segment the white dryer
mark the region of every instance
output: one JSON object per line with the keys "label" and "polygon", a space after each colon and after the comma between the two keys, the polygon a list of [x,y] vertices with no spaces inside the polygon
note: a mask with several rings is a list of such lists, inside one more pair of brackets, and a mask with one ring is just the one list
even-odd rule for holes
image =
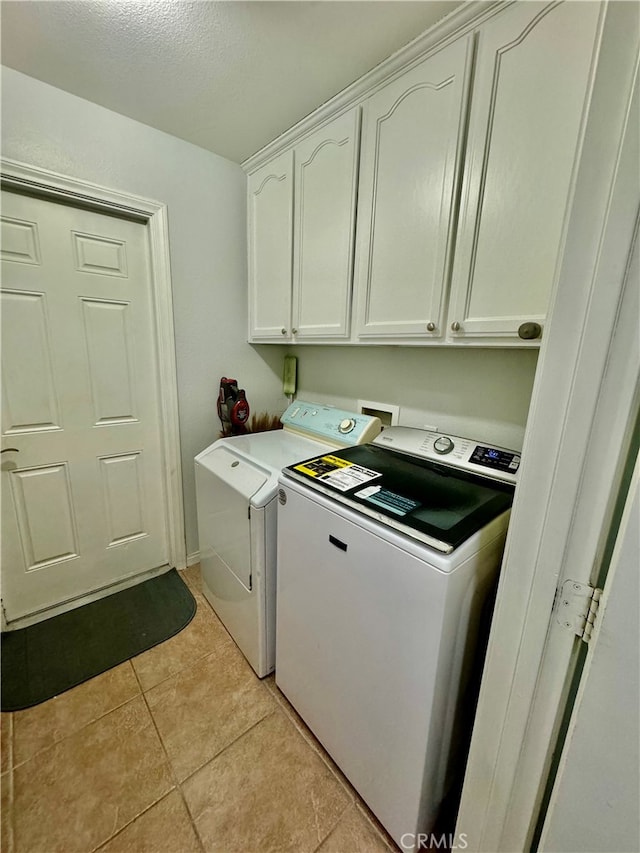
{"label": "white dryer", "polygon": [[200,559],[204,594],[259,677],[263,677],[273,671],[275,663],[276,558],[277,516],[277,480],[282,469],[290,464],[328,450],[371,441],[381,430],[379,418],[352,413],[326,405],[295,401],[281,417],[284,429],[219,439],[195,457]]}

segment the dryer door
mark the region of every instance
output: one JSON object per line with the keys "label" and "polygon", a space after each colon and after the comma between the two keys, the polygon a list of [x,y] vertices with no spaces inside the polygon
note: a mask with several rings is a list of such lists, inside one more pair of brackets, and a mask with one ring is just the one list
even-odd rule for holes
{"label": "dryer door", "polygon": [[250,499],[268,479],[268,473],[240,458],[222,446],[215,449],[207,455],[205,459],[196,461],[196,481],[200,554],[203,563],[214,551],[229,570],[247,590],[251,591]]}

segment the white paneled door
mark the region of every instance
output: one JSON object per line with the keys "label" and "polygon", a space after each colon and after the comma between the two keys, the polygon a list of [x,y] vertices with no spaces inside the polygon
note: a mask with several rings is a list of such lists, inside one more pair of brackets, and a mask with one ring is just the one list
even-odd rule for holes
{"label": "white paneled door", "polygon": [[167,563],[168,551],[159,408],[158,373],[147,230],[142,223],[15,193],[2,192],[2,477],[2,601],[9,621],[64,603]]}

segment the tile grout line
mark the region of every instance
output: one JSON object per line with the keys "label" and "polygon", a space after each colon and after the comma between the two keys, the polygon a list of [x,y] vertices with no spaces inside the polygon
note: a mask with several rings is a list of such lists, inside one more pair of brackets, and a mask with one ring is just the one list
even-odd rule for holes
{"label": "tile grout line", "polygon": [[[333,760],[305,724],[303,720],[299,720],[292,712],[292,708],[274,682],[274,689],[267,688],[298,732],[323,762],[332,775],[348,795],[353,805],[367,822],[373,832],[382,842],[387,849],[393,853],[399,849],[394,845],[390,847],[390,841],[376,823],[377,819],[370,812],[369,808],[349,781],[344,777],[336,772],[336,768],[342,773],[337,764],[333,767]],[[320,844],[324,844],[328,837],[327,835]],[[332,834],[337,825],[328,834]],[[343,811],[340,819],[345,815]]]}
{"label": "tile grout line", "polygon": [[[218,758],[236,743],[247,735],[258,726],[279,712],[284,715],[288,722],[292,724],[294,729],[304,740],[306,745],[311,746],[307,740],[293,723],[282,707],[276,707],[262,718],[254,723],[246,730],[240,734],[206,762],[194,771],[178,785],[182,794],[182,785]],[[353,796],[350,796],[345,803],[344,807],[340,812],[334,824],[313,850],[313,853],[316,853],[329,837],[335,830],[349,808],[354,805]],[[185,798],[185,804],[194,824],[199,840],[203,843],[198,832],[196,821],[198,816],[192,816]],[[267,692],[272,693],[264,684],[262,685]],[[333,774],[331,775],[339,782],[341,781]],[[344,784],[340,785],[344,790]],[[317,753],[316,749],[313,753]]]}
{"label": "tile grout line", "polygon": [[340,823],[349,809],[354,805],[353,801],[349,802],[349,800],[345,805],[344,809],[340,813],[334,825],[319,843],[317,847],[315,848],[314,853],[317,853],[320,849],[330,837],[337,829]]}
{"label": "tile grout line", "polygon": [[9,769],[8,773],[9,785],[9,810],[8,833],[9,853],[14,853],[15,849],[15,786],[14,763],[14,718],[12,712],[9,717]]}
{"label": "tile grout line", "polygon": [[[121,708],[142,694],[142,691],[140,694],[136,694],[110,708],[106,711],[99,714],[86,722],[80,727],[65,734],[61,737],[53,741],[46,746],[39,749],[27,758],[15,764],[15,768],[17,769],[23,766],[30,761],[56,746],[62,743],[69,738],[82,731],[91,725],[107,716],[114,711]],[[53,700],[58,697],[52,697]],[[12,712],[16,714],[21,712]],[[82,685],[76,685],[77,687]],[[123,664],[118,664],[119,666]],[[44,700],[48,701],[52,700]]]}
{"label": "tile grout line", "polygon": [[[184,805],[190,822],[202,851],[205,853],[205,848],[204,843],[194,818],[189,807],[184,792],[183,785],[186,779],[181,782],[177,782],[177,789]],[[198,607],[198,600],[197,596],[199,594],[209,607],[212,613],[215,613],[213,611],[201,590],[197,589],[196,585],[186,576],[186,570],[180,574],[182,579],[194,597],[196,603],[196,607]],[[156,725],[157,731],[170,764],[171,764],[168,754],[164,747],[164,743]],[[153,686],[158,686],[172,676],[168,676],[168,678]],[[187,779],[196,773],[202,768],[199,768],[192,773]],[[153,714],[147,702],[152,718],[153,718]],[[197,660],[202,660],[208,655],[203,655],[203,657]],[[206,764],[201,766],[206,766]],[[146,702],[146,695],[145,700]],[[155,718],[154,723],[155,725]]]}
{"label": "tile grout line", "polygon": [[[320,842],[319,846],[321,846],[335,829],[349,807],[356,804],[358,795],[347,780],[345,784],[346,777],[341,778],[326,759],[328,754],[320,744],[311,739],[301,727],[298,721],[291,713],[287,705],[280,699],[279,695],[267,687],[280,707],[280,709],[298,734],[312,751],[322,762],[332,777],[339,785],[347,796],[347,801],[344,808],[334,826]],[[306,724],[302,723],[307,731],[312,734],[307,728]]]}
{"label": "tile grout line", "polygon": [[141,691],[141,695],[155,731],[167,763],[174,784],[174,788],[179,786],[179,782],[164,743],[156,722],[153,713],[134,667],[132,667],[135,676]]}
{"label": "tile grout line", "polygon": [[197,840],[203,852],[205,853],[205,848],[204,843],[199,831],[196,823],[194,819],[188,806],[184,792],[181,783],[178,787],[178,791],[183,803],[187,813],[190,822],[195,834]]}
{"label": "tile grout line", "polygon": [[[352,802],[356,802],[357,793],[349,781],[341,775],[337,774],[332,765],[333,761],[324,748],[317,740],[306,724],[302,720],[303,729],[301,723],[292,712],[286,698],[275,692],[270,690],[274,698],[281,708],[296,730],[319,758],[348,795]],[[342,773],[336,764],[336,768]]]}
{"label": "tile grout line", "polygon": [[[184,779],[179,785],[181,787],[194,776],[214,761],[216,760],[232,746],[254,729],[278,711],[275,708],[259,720],[255,722],[247,729],[241,733],[214,755],[197,768]],[[193,818],[195,821],[199,815]],[[188,808],[190,814],[192,813]]]}
{"label": "tile grout line", "polygon": [[[149,691],[161,685],[170,679],[178,675],[191,667],[194,663],[198,663],[204,660],[204,658],[216,653],[215,651],[202,653],[200,656],[191,658],[188,663],[187,663],[160,680],[156,683],[151,685],[146,688],[143,687],[138,675],[136,668],[133,665],[133,669],[143,694],[147,691]],[[227,638],[223,642],[234,642],[231,636],[224,625],[223,625],[204,597],[202,596],[210,610],[220,624],[221,628],[226,632]],[[148,651],[157,647],[151,647]],[[172,638],[164,642],[169,642]],[[129,662],[134,661],[131,658]]]}
{"label": "tile grout line", "polygon": [[173,790],[177,790],[185,807],[190,822],[195,834],[197,840],[200,845],[203,852],[204,853],[204,845],[196,824],[189,808],[182,788],[182,784],[179,780],[176,773],[165,745],[151,708],[134,667],[132,666],[136,678],[141,689],[143,698],[166,759],[172,778],[175,783]]}
{"label": "tile grout line", "polygon": [[217,650],[206,652],[199,656],[193,657],[188,663],[172,672],[168,675],[156,683],[144,688],[138,676],[135,666],[133,668],[140,687],[143,694],[161,686],[174,677],[178,676],[193,665],[201,663],[206,658],[217,653]]}
{"label": "tile grout line", "polygon": [[118,836],[135,821],[142,816],[159,803],[173,791],[177,789],[175,786],[152,802],[114,833],[107,838],[103,840],[95,847],[90,850],[89,853],[96,853]]}
{"label": "tile grout line", "polygon": [[392,853],[400,852],[400,848],[396,845],[381,825],[378,825],[378,821],[364,801],[356,801],[355,805],[362,817],[366,820],[372,831],[381,841],[388,850]]}
{"label": "tile grout line", "polygon": [[[114,833],[101,841],[97,846],[92,849],[91,853],[96,853],[124,831],[129,826],[156,805],[173,791],[178,788],[174,773],[163,743],[156,726],[141,685],[134,668],[131,663],[131,658],[127,661],[131,666],[132,670],[140,691],[138,695],[142,697],[159,740],[163,752],[165,756],[173,784],[171,788],[156,799],[135,815]],[[138,698],[137,696],[132,698]]]}

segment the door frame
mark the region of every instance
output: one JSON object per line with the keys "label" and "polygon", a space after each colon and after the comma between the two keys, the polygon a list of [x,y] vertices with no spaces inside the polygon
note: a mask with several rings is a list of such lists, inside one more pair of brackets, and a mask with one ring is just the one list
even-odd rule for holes
{"label": "door frame", "polygon": [[[147,228],[151,268],[151,298],[154,315],[154,338],[158,366],[161,446],[162,452],[162,474],[165,486],[165,506],[168,546],[167,562],[170,566],[180,569],[186,568],[186,550],[178,408],[177,377],[175,347],[167,206],[157,201],[110,189],[106,187],[6,158],[0,158],[0,180],[2,189],[17,191],[41,198],[89,208],[95,211],[136,220]],[[151,573],[157,567],[148,567]],[[94,594],[82,598],[95,598]]]}
{"label": "door frame", "polygon": [[638,224],[640,197],[638,162],[638,6],[617,2],[608,7],[574,197],[548,323],[539,360],[513,510],[456,829],[468,851],[508,851],[536,849],[536,825],[545,808],[544,794],[551,773],[573,675],[580,668],[580,641],[557,619],[558,593],[565,579],[598,585],[597,574],[638,406],[637,330],[622,322],[630,289],[639,287],[628,271]]}

